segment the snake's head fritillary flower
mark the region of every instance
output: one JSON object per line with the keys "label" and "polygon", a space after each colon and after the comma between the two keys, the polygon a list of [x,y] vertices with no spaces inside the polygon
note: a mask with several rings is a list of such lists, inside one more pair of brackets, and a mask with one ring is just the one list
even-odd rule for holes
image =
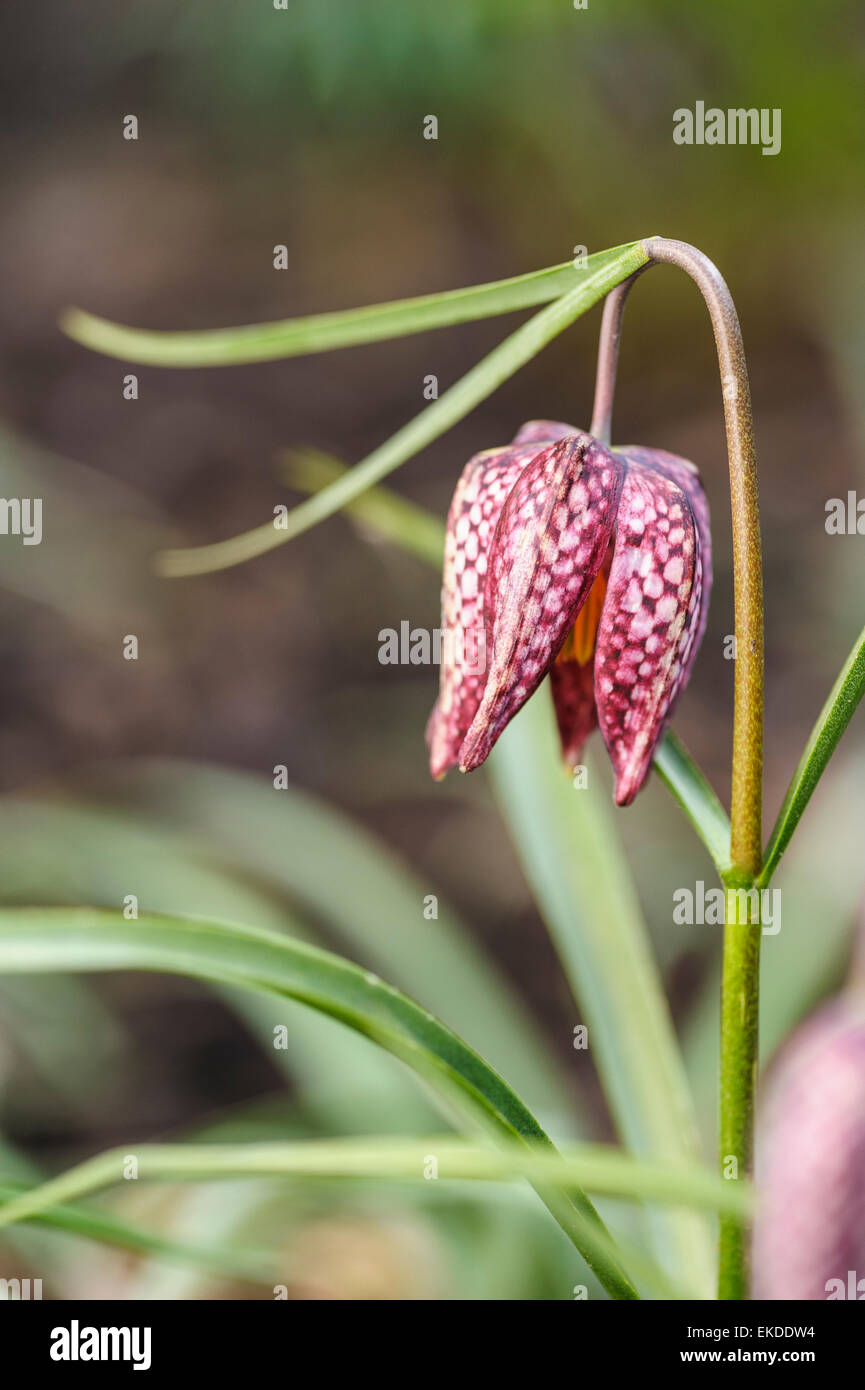
{"label": "snake's head fritillary flower", "polygon": [[852,993],[826,1005],[798,1030],[782,1052],[769,1077],[758,1131],[757,1208],[753,1247],[753,1296],[758,1299],[791,1300],[861,1299],[865,1292],[865,1007]]}
{"label": "snake's head fritillary flower", "polygon": [[439,696],[427,729],[432,776],[439,777],[456,765],[468,772],[483,763],[505,727],[549,672],[564,756],[573,765],[589,732],[599,726],[615,770],[617,804],[628,805],[645,782],[654,753],[690,672],[705,626],[712,577],[708,506],[694,465],[663,451],[631,446],[613,450],[587,434],[561,422],[533,421],[523,427],[509,446],[480,453],[469,461],[458,483],[448,516],[442,596],[444,644]]}

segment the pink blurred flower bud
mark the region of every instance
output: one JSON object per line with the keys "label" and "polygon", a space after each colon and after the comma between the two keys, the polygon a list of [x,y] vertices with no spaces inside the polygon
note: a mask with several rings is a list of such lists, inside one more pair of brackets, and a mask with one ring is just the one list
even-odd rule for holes
{"label": "pink blurred flower bud", "polygon": [[865,1299],[865,1003],[852,993],[819,1010],[787,1043],[768,1081],[759,1125],[757,1183],[760,1203],[756,1219],[753,1246],[753,1298],[767,1300]]}

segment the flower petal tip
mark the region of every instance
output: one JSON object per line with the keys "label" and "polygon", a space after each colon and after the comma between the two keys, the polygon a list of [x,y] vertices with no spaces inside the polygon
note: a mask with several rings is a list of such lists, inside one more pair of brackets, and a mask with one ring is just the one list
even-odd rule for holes
{"label": "flower petal tip", "polygon": [[467,739],[460,751],[459,764],[459,771],[464,774],[474,771],[485,762],[491,750],[491,746],[482,735],[469,742]]}
{"label": "flower petal tip", "polygon": [[648,780],[651,770],[651,753],[648,758],[644,757],[639,761],[633,760],[620,769],[615,771],[615,779],[614,800],[617,807],[624,808],[632,804],[638,794],[642,791]]}
{"label": "flower petal tip", "polygon": [[433,738],[430,743],[429,769],[432,779],[437,782],[443,781],[446,776],[457,764],[457,758],[449,748],[443,747],[440,741]]}

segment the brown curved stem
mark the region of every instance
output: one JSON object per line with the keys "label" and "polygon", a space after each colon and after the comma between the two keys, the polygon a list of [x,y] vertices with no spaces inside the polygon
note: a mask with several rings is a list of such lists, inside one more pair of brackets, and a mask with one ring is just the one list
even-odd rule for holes
{"label": "brown curved stem", "polygon": [[[685,243],[654,236],[643,243],[651,263],[666,262],[682,269],[697,283],[709,311],[717,349],[722,386],[730,477],[733,543],[736,662],[735,667],[730,870],[724,877],[725,888],[750,888],[760,871],[762,852],[763,634],[762,559],[755,449],[749,381],[740,326],[732,297],[719,271],[702,252]],[[757,1063],[760,927],[752,921],[738,922],[736,911],[728,911],[725,929],[722,989],[720,1156],[724,1176],[744,1176],[751,1164],[754,1090]],[[634,276],[607,296],[601,333],[594,417],[600,437],[608,442],[622,312]],[[737,1221],[722,1220],[720,1240],[719,1298],[740,1299],[747,1296],[746,1233]]]}
{"label": "brown curved stem", "polygon": [[690,275],[700,289],[710,314],[718,355],[723,393],[730,475],[733,545],[736,652],[731,817],[731,861],[743,876],[753,879],[760,871],[762,847],[763,627],[762,560],[755,447],[749,380],[738,316],[726,283],[713,263],[691,245],[662,238],[651,238],[644,244],[652,259],[676,265]]}
{"label": "brown curved stem", "polygon": [[608,445],[611,441],[611,424],[622,322],[625,303],[635,280],[647,267],[643,267],[618,285],[607,295],[604,304],[598,354],[593,412],[590,432],[593,437]]}

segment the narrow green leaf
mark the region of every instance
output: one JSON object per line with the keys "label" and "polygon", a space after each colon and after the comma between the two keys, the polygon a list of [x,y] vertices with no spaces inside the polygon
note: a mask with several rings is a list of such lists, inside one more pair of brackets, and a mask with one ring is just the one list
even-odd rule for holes
{"label": "narrow green leaf", "polygon": [[591,255],[579,269],[568,263],[491,283],[338,312],[210,331],[158,332],[122,326],[73,307],[61,317],[61,329],[78,343],[109,356],[144,365],[179,367],[235,365],[291,357],[384,340],[511,312],[555,300],[641,245],[635,242]]}
{"label": "narrow green leaf", "polygon": [[[463,1118],[499,1137],[554,1149],[539,1123],[502,1078],[471,1049],[430,1014],[378,978],[342,958],[269,932],[201,921],[143,915],[135,922],[126,922],[119,913],[89,909],[8,909],[0,911],[0,969],[11,973],[135,969],[180,973],[295,999],[359,1031],[402,1060],[439,1090]],[[541,1186],[538,1194],[612,1296],[625,1299],[637,1297],[633,1284],[610,1253],[607,1233],[590,1202],[579,1189],[564,1193]]]}
{"label": "narrow green leaf", "polygon": [[[525,1177],[537,1185],[568,1191],[579,1185],[606,1196],[723,1211],[742,1218],[750,1211],[751,1197],[747,1186],[724,1182],[709,1171],[693,1166],[638,1162],[613,1149],[596,1146],[577,1147],[557,1153],[508,1144],[495,1150],[440,1135],[417,1139],[353,1139],[235,1144],[145,1144],[134,1147],[138,1179],[203,1180],[230,1177],[278,1177],[348,1179],[428,1180],[433,1166],[437,1181],[511,1181]],[[71,1201],[122,1182],[130,1151],[128,1144],[103,1153],[32,1189],[13,1191],[0,1208],[0,1227],[31,1218]],[[87,1220],[79,1211],[72,1215],[66,1210],[66,1222]]]}
{"label": "narrow green leaf", "polygon": [[30,1187],[22,1183],[0,1180],[0,1226],[4,1225],[4,1214],[20,1202],[32,1208],[26,1218],[52,1229],[135,1253],[205,1270],[213,1274],[254,1283],[271,1283],[278,1271],[278,1259],[273,1255],[201,1247],[172,1240],[136,1227],[92,1208],[43,1202],[41,1196],[51,1183]]}
{"label": "narrow green leaf", "polygon": [[758,882],[761,887],[768,885],[803,813],[823,773],[865,692],[865,628],[859,636],[820,713],[786,794],[766,851],[763,868]]}
{"label": "narrow green leaf", "polygon": [[670,730],[654,755],[654,766],[662,780],[684,811],[712,858],[722,879],[730,868],[730,821],[719,800],[700,769],[676,735]]}
{"label": "narrow green leaf", "polygon": [[648,260],[642,243],[634,243],[611,255],[587,275],[582,275],[577,286],[525,322],[445,393],[340,478],[293,509],[277,528],[276,519],[227,540],[191,549],[163,551],[157,558],[157,570],[165,577],[185,577],[227,568],[272,550],[337,512],[448,430],[544,348],[556,336]]}
{"label": "narrow green leaf", "polygon": [[[576,789],[563,768],[549,693],[542,690],[519,712],[489,760],[498,803],[588,1029],[591,1048],[619,1134],[632,1152],[646,1158],[688,1162],[698,1155],[696,1119],[672,1020],[627,864],[593,765],[589,769],[589,787]],[[714,1280],[713,1239],[704,1221],[693,1214],[664,1213],[652,1218],[658,1248],[669,1270],[685,1269],[707,1297]]]}

